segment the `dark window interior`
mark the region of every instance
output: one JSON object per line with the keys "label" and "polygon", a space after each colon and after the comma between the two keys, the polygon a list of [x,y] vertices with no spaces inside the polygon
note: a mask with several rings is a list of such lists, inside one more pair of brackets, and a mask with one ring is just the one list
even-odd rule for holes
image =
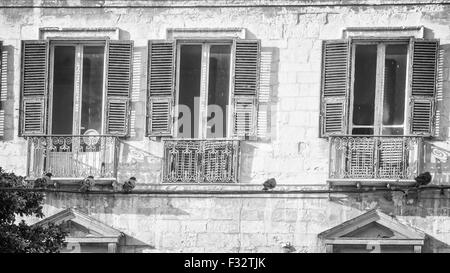
{"label": "dark window interior", "polygon": [[[382,43],[376,44],[357,44],[355,48],[354,71],[353,102],[353,123],[352,134],[373,135],[373,134],[392,135],[404,135],[404,126],[405,96],[408,44]],[[384,56],[384,63],[378,63],[381,67],[377,67],[377,59]]]}
{"label": "dark window interior", "polygon": [[[180,77],[179,82],[179,99],[178,104],[185,105],[191,110],[191,132],[186,132],[182,125],[179,129],[179,135],[186,137],[197,138],[198,136],[198,129],[196,129],[198,123],[195,118],[199,116],[198,110],[199,106],[195,107],[195,100],[200,97],[201,66],[202,54],[202,45],[182,45],[180,48],[180,69],[179,73]],[[182,118],[182,114],[180,111],[178,118]]]}
{"label": "dark window interior", "polygon": [[[387,45],[386,48],[385,67],[384,84],[383,120],[383,125],[402,125],[404,121],[405,93],[406,76],[407,54],[407,45]],[[383,128],[386,130],[385,134],[394,134],[399,135],[403,134],[403,128]]]}
{"label": "dark window interior", "polygon": [[353,125],[374,125],[375,96],[376,84],[377,54],[377,45],[357,45],[355,55],[355,70],[354,93],[353,116]]}
{"label": "dark window interior", "polygon": [[82,99],[81,122],[81,134],[84,134],[88,130],[91,132],[95,131],[100,134],[101,133],[102,115],[103,76],[104,58],[104,46],[84,46],[83,55],[83,67],[82,90]]}
{"label": "dark window interior", "polygon": [[73,126],[73,113],[74,91],[75,48],[74,46],[73,46],[54,46],[54,60],[53,83],[53,97],[52,120],[52,134],[72,134]]}
{"label": "dark window interior", "polygon": [[[229,98],[230,63],[231,45],[213,45],[210,47],[209,70],[208,102],[208,121],[214,119],[214,124],[207,131],[207,137],[222,137],[226,136],[227,123],[227,119],[226,115]],[[214,111],[215,107],[219,107],[222,111]]]}

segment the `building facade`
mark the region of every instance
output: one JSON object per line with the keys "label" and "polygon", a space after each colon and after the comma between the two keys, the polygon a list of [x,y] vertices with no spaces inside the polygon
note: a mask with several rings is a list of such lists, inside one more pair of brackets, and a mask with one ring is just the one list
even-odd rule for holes
{"label": "building facade", "polygon": [[[2,47],[0,123],[0,166],[32,181],[50,171],[57,186],[46,193],[45,214],[53,219],[71,221],[73,243],[93,244],[78,251],[162,252],[281,252],[291,245],[298,252],[394,251],[443,252],[450,250],[449,175],[449,77],[450,1],[313,1],[119,1],[17,0],[0,4],[0,23]],[[90,192],[78,192],[79,181],[93,175],[96,184]],[[432,176],[431,184],[419,188],[414,178],[427,170]],[[129,193],[122,192],[122,184],[131,177],[137,178],[136,187]],[[274,177],[278,183],[274,189],[262,191],[262,182]],[[86,240],[86,233],[101,239]]]}

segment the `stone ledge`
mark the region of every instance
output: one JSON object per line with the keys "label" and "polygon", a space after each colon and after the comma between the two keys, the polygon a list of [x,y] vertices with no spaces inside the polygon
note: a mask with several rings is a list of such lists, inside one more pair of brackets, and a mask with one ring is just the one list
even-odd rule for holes
{"label": "stone ledge", "polygon": [[[201,183],[195,184],[171,183],[154,184],[144,183],[137,183],[135,190],[156,191],[224,191],[239,191],[246,192],[244,191],[261,192],[263,195],[262,188],[263,188],[262,184],[237,184],[239,183],[231,184],[222,183],[212,184]],[[289,184],[278,184],[274,190],[271,190],[271,192],[300,191],[309,190],[328,190],[328,184],[305,184],[301,185]]]}
{"label": "stone ledge", "polygon": [[26,7],[27,8],[59,8],[64,7],[73,8],[77,8],[81,7],[86,8],[92,7],[93,8],[145,8],[188,7],[277,7],[284,6],[313,7],[317,6],[321,7],[334,6],[383,6],[394,5],[398,6],[403,5],[431,5],[450,4],[450,0],[383,0],[348,0],[344,1],[332,0],[318,0],[314,1],[306,0],[260,0],[256,1],[246,0],[186,0],[182,1],[174,0],[153,0],[155,1],[141,0],[132,1],[126,0],[94,0],[88,1],[44,0],[17,0],[13,1],[5,1],[0,4],[0,8]]}

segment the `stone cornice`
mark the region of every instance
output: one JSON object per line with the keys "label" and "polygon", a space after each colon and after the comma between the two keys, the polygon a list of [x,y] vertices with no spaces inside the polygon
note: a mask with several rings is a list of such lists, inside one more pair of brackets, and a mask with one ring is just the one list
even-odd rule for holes
{"label": "stone cornice", "polygon": [[432,5],[446,5],[450,4],[450,0],[313,0],[228,0],[138,0],[134,1],[126,0],[91,0],[87,1],[79,0],[12,0],[0,2],[0,8],[59,8],[63,7],[70,8],[138,8],[156,8],[179,7],[190,7],[194,8],[205,7],[311,7],[334,6],[373,6]]}

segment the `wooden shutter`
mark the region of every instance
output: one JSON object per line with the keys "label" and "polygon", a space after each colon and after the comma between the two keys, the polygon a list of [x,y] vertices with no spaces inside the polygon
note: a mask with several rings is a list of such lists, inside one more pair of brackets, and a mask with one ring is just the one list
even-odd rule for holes
{"label": "wooden shutter", "polygon": [[332,40],[323,42],[322,63],[322,77],[321,96],[320,133],[321,137],[327,137],[334,134],[345,134],[347,131],[347,124],[348,114],[347,107],[349,90],[350,64],[350,48],[349,41],[345,40]]}
{"label": "wooden shutter", "polygon": [[437,69],[439,46],[439,42],[435,40],[412,39],[412,53],[411,78],[410,87],[411,91],[410,106],[410,130],[411,134],[427,136],[431,136],[433,133],[433,125],[435,109],[435,103],[437,79]]}
{"label": "wooden shutter", "polygon": [[155,41],[157,40],[148,42],[148,58],[149,62],[148,69],[148,85],[147,126],[147,135],[152,136],[172,136],[173,130],[173,106],[175,82],[175,41]]}
{"label": "wooden shutter", "polygon": [[107,98],[106,129],[106,134],[109,134],[119,136],[124,136],[128,135],[129,129],[129,109],[131,88],[132,68],[133,45],[133,41],[107,41],[107,58],[106,81]]}
{"label": "wooden shutter", "polygon": [[233,96],[233,107],[234,111],[233,120],[233,135],[240,137],[256,137],[257,131],[256,127],[257,123],[257,98],[259,86],[260,66],[260,40],[236,40],[234,43],[234,73]]}
{"label": "wooden shutter", "polygon": [[26,41],[22,41],[22,58],[21,81],[21,102],[20,121],[21,119],[20,133],[25,136],[39,134],[45,134],[47,122],[47,108],[48,86],[48,62],[49,50],[48,41],[42,40],[30,40]]}

